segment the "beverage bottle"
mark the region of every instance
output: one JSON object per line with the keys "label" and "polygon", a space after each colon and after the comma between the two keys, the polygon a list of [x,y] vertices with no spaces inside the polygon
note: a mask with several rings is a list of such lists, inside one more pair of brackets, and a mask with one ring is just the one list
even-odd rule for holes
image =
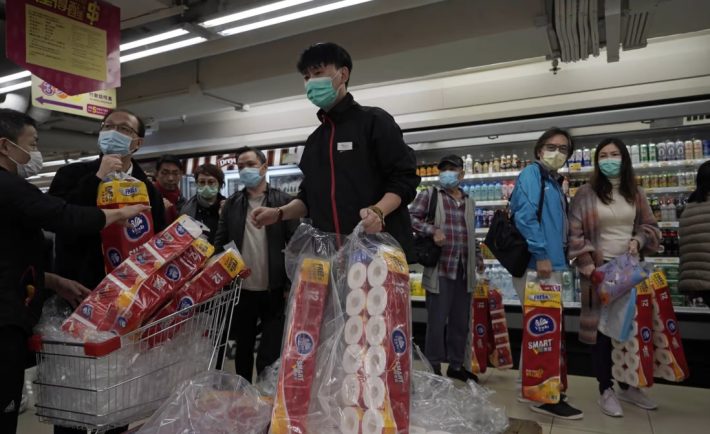
{"label": "beverage bottle", "polygon": [[489,165],[488,161],[484,161],[482,165],[482,173],[489,173]]}
{"label": "beverage bottle", "polygon": [[483,227],[483,210],[480,208],[476,208],[475,214],[476,220],[476,227],[480,227],[479,228]]}
{"label": "beverage bottle", "polygon": [[494,215],[494,211],[491,209],[490,209],[486,211],[486,227],[490,227]]}
{"label": "beverage bottle", "polygon": [[667,152],[668,160],[671,161],[682,159],[684,159],[684,152],[685,154],[683,142],[679,140],[674,143],[670,140],[665,143],[667,143]]}
{"label": "beverage bottle", "polygon": [[495,193],[496,199],[494,200],[500,200],[504,199],[503,190],[501,182],[496,182],[495,187]]}
{"label": "beverage bottle", "polygon": [[480,185],[478,184],[474,184],[471,190],[474,201],[478,202],[480,199]]}
{"label": "beverage bottle", "polygon": [[587,167],[592,165],[591,158],[591,152],[589,148],[584,148],[583,151],[583,166]]}
{"label": "beverage bottle", "polygon": [[658,183],[658,187],[661,188],[667,187],[668,185],[668,175],[664,173],[657,176],[659,180]]}
{"label": "beverage bottle", "polygon": [[656,148],[657,156],[658,156],[657,161],[662,162],[660,161],[665,161],[667,160],[666,149],[667,149],[666,145],[664,141],[660,141],[656,144]]}
{"label": "beverage bottle", "polygon": [[487,185],[487,194],[486,192],[487,201],[491,201],[495,200],[495,185],[492,183],[488,184]]}
{"label": "beverage bottle", "polygon": [[656,162],[657,160],[657,155],[656,144],[654,143],[649,143],[648,148],[649,158],[649,162]]}
{"label": "beverage bottle", "polygon": [[639,148],[640,148],[640,159],[641,163],[647,163],[649,160],[649,156],[648,145],[646,144],[641,144]]}
{"label": "beverage bottle", "polygon": [[632,164],[639,164],[640,162],[640,156],[639,145],[635,144],[631,146],[630,157],[631,155]]}
{"label": "beverage bottle", "polygon": [[500,164],[500,159],[497,157],[496,156],[493,160],[493,172],[495,173],[499,173],[501,169]]}
{"label": "beverage bottle", "polygon": [[685,157],[683,158],[678,158],[681,159],[693,159],[694,150],[693,141],[691,140],[686,140],[684,143]]}
{"label": "beverage bottle", "polygon": [[594,165],[596,150],[597,149],[593,148],[591,149],[590,158],[590,166],[594,166]]}
{"label": "beverage bottle", "polygon": [[703,145],[701,140],[695,139],[693,141],[694,152],[693,150],[693,158],[696,159],[702,159],[703,155]]}
{"label": "beverage bottle", "polygon": [[710,140],[702,140],[703,148],[703,156],[706,157],[710,156]]}
{"label": "beverage bottle", "polygon": [[675,210],[675,217],[674,221],[679,221],[680,218],[684,209],[684,205],[683,200],[679,199],[676,199]]}
{"label": "beverage bottle", "polygon": [[651,206],[654,217],[657,221],[662,221],[662,213],[661,208],[659,203],[659,199],[654,198],[652,199],[651,200]]}
{"label": "beverage bottle", "polygon": [[478,174],[482,173],[482,165],[480,161],[481,160],[476,160],[474,164],[474,173]]}
{"label": "beverage bottle", "polygon": [[471,154],[468,154],[465,159],[465,174],[469,175],[473,174],[473,160]]}
{"label": "beverage bottle", "polygon": [[513,154],[512,159],[512,168],[513,170],[517,170],[520,169],[520,165],[519,156],[518,158],[517,154]]}

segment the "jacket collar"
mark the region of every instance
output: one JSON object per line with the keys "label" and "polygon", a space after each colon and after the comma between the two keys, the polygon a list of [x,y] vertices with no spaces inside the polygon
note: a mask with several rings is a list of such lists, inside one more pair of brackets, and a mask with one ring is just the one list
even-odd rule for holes
{"label": "jacket collar", "polygon": [[326,117],[336,120],[342,117],[344,113],[348,111],[351,107],[359,105],[354,100],[354,98],[351,93],[348,92],[343,99],[328,111],[321,109],[318,111],[317,116],[322,123]]}
{"label": "jacket collar", "polygon": [[554,172],[551,171],[540,162],[535,160],[534,164],[537,164],[543,176],[544,176],[551,179],[559,184],[561,184],[564,179],[564,177],[558,173]]}

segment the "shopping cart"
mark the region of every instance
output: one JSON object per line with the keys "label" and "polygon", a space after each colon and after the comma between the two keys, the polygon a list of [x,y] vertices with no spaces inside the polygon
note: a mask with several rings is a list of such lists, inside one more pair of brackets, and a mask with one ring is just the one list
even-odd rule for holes
{"label": "shopping cart", "polygon": [[230,288],[201,303],[190,306],[121,337],[115,337],[99,343],[87,342],[65,342],[34,336],[31,345],[37,354],[36,412],[41,422],[100,432],[141,420],[151,415],[180,383],[198,373],[215,367],[219,357],[223,357],[232,317],[233,308],[239,301],[242,280],[237,278]]}

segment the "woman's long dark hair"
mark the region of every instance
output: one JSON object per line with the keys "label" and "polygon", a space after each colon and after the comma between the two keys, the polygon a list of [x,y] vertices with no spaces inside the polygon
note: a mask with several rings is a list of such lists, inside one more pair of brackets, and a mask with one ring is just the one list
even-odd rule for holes
{"label": "woman's long dark hair", "polygon": [[590,181],[592,189],[603,203],[607,205],[613,201],[612,192],[612,185],[608,177],[601,172],[599,168],[599,156],[601,149],[610,144],[616,145],[620,152],[621,156],[621,160],[619,192],[626,200],[630,205],[635,202],[638,190],[631,160],[627,147],[621,139],[615,138],[606,138],[600,142],[596,149],[594,159],[594,171]]}
{"label": "woman's long dark hair", "polygon": [[688,202],[705,202],[707,198],[710,193],[710,161],[707,161],[699,167],[698,172],[696,178],[696,189],[689,197]]}

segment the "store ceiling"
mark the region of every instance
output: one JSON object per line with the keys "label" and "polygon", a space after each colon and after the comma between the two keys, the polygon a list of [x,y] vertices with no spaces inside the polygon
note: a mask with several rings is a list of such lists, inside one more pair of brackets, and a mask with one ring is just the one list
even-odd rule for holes
{"label": "store ceiling", "polygon": [[[376,0],[363,4],[229,37],[213,37],[201,44],[122,64],[122,86],[117,94],[120,105],[139,113],[157,128],[164,129],[207,120],[239,104],[257,105],[262,102],[303,95],[303,84],[295,68],[297,56],[303,48],[315,42],[329,40],[340,43],[350,51],[354,59],[351,87],[409,79],[522,59],[543,58],[550,53],[546,27],[546,0]],[[122,42],[128,42],[182,26],[189,26],[213,17],[275,2],[251,0],[113,0],[122,10]],[[630,0],[624,4],[637,5],[657,4],[656,12],[651,17],[648,38],[678,34],[710,28],[710,2],[706,0]],[[43,127],[43,148],[49,153],[72,155],[78,152],[95,152],[95,122],[64,115],[32,112],[46,121]],[[16,72],[17,67],[4,60],[0,65],[0,76]]]}

